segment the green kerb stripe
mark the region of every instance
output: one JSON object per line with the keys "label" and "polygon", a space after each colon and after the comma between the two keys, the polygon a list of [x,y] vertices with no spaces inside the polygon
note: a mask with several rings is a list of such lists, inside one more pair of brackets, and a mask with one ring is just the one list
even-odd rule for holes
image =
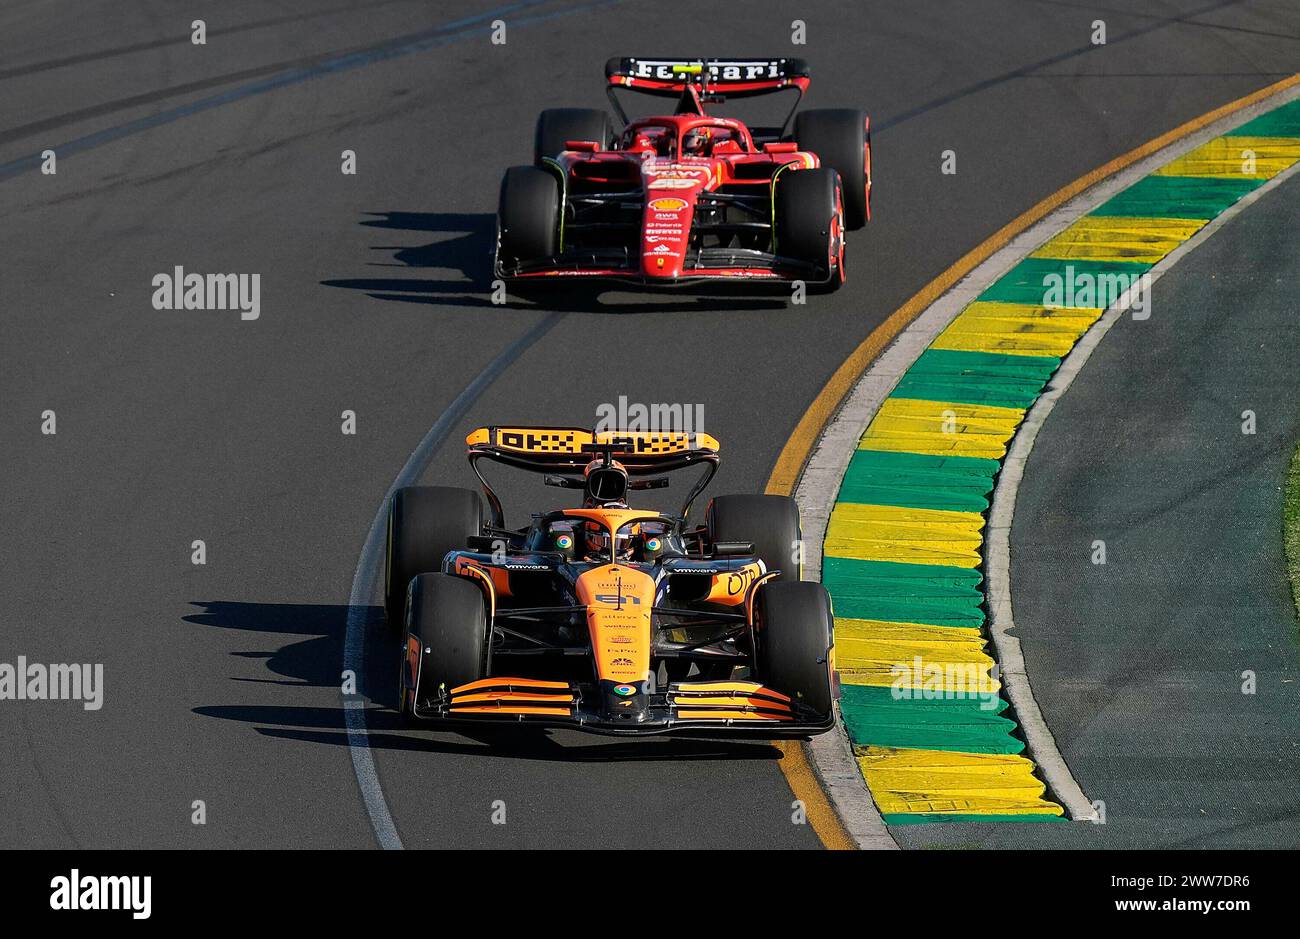
{"label": "green kerb stripe", "polygon": [[1054,357],[1040,357],[981,352],[927,349],[905,373],[892,393],[891,397],[1028,409],[1040,393],[1047,380],[1059,365],[1060,360]]}
{"label": "green kerb stripe", "polygon": [[1098,216],[1149,217],[1197,219],[1211,219],[1266,181],[1262,179],[1206,178],[1166,176],[1147,176],[1101,205],[1090,214]]}
{"label": "green kerb stripe", "polygon": [[983,512],[989,508],[988,497],[1000,465],[996,460],[957,456],[953,457],[885,451],[857,450],[850,461],[837,498],[837,502],[963,511]]}
{"label": "green kerb stripe", "polygon": [[[1076,282],[1083,275],[1099,276],[1119,274],[1137,276],[1150,269],[1154,265],[1144,262],[1122,262],[1075,259],[1068,260],[1030,257],[1023,260],[981,294],[979,300],[1035,304],[1043,304],[1048,290],[1045,280],[1050,274],[1065,279],[1071,271]],[[1072,303],[1062,301],[1061,306],[1087,307],[1095,305],[1095,301],[1087,302],[1077,295]]]}
{"label": "green kerb stripe", "polygon": [[917,623],[964,628],[979,628],[984,624],[983,596],[979,586],[983,576],[978,570],[944,565],[926,565],[827,557],[823,560],[823,582],[832,595],[836,617]]}
{"label": "green kerb stripe", "polygon": [[1024,748],[1023,742],[1014,736],[1015,721],[1001,715],[1010,705],[995,694],[985,700],[942,698],[931,700],[894,697],[897,693],[894,688],[844,684],[842,688],[841,709],[850,740],[855,745],[994,754],[1019,754]]}
{"label": "green kerb stripe", "polygon": [[1300,98],[1272,111],[1259,116],[1225,135],[1226,136],[1300,137]]}

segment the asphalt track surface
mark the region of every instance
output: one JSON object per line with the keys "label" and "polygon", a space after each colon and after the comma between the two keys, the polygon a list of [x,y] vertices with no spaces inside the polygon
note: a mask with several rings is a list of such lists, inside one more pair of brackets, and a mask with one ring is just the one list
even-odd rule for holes
{"label": "asphalt track surface", "polygon": [[[1300,427],[1300,374],[1293,365],[1297,319],[1295,284],[1300,274],[1300,177],[1293,176],[1209,237],[1153,286],[1150,319],[1123,318],[1108,332],[1047,419],[1026,466],[1011,533],[1011,574],[1018,631],[1037,700],[1067,763],[1088,798],[1106,803],[1106,824],[971,826],[903,833],[904,844],[995,847],[1293,848],[1300,843],[1300,662],[1296,616],[1282,556],[1281,488]],[[1106,542],[1106,565],[1091,563],[1094,540]],[[1255,413],[1254,433],[1242,433],[1245,411]],[[1254,692],[1244,693],[1248,672],[1254,675]]]}
{"label": "asphalt track surface", "polygon": [[[0,508],[0,661],[103,662],[106,687],[102,711],[49,701],[0,704],[0,846],[362,847],[376,843],[352,771],[338,692],[348,595],[362,542],[384,492],[424,435],[493,360],[501,363],[434,450],[421,479],[468,486],[462,433],[486,422],[591,424],[602,401],[703,403],[706,427],[723,441],[724,465],[712,491],[760,491],[787,435],[831,372],[877,323],[972,246],[1061,185],[1180,123],[1294,72],[1300,57],[1300,13],[1289,0],[1081,5],[1067,2],[823,3],[681,3],[236,2],[175,8],[160,2],[31,2],[0,7],[0,240],[4,293],[0,425],[5,451]],[[850,284],[797,308],[775,300],[615,295],[545,307],[489,303],[487,263],[498,182],[504,166],[529,161],[534,114],[545,106],[600,105],[603,61],[612,54],[673,54],[803,54],[815,70],[808,106],[865,105],[875,121],[875,222],[850,238]],[[817,846],[812,829],[791,823],[791,792],[767,744],[631,742],[554,733],[499,752],[468,736],[398,731],[390,713],[393,654],[376,629],[363,682],[378,778],[406,846]],[[261,272],[262,314],[153,311],[151,277],[177,265],[196,272]],[[504,486],[508,515],[548,501],[531,479]],[[49,146],[59,153],[57,176],[35,173],[33,157]],[[208,45],[189,44],[189,21],[207,13]],[[795,13],[808,23],[807,46],[788,44]],[[487,24],[506,19],[508,43],[493,47]],[[358,175],[339,173],[341,150],[357,151]],[[357,436],[339,433],[343,409],[358,413]],[[39,434],[43,410],[57,411],[57,436]],[[1108,44],[1090,44],[1091,22],[1106,19]],[[189,563],[193,539],[207,541],[207,565]],[[957,175],[939,174],[943,150],[957,151]],[[190,824],[193,800],[206,802],[207,825]],[[491,825],[492,801],[505,801],[508,824]]]}

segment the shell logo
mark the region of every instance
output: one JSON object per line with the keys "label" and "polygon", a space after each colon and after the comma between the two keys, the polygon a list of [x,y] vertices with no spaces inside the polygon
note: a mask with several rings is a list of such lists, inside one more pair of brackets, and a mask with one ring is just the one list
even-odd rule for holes
{"label": "shell logo", "polygon": [[659,198],[650,202],[649,206],[652,210],[664,212],[679,212],[687,207],[687,202],[681,199],[675,198]]}

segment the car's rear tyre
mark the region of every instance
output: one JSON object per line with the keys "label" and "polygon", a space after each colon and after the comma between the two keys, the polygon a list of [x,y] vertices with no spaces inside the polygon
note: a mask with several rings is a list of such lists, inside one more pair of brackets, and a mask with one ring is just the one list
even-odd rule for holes
{"label": "car's rear tyre", "polygon": [[861,228],[869,217],[870,163],[870,136],[867,115],[860,109],[813,109],[796,114],[792,137],[801,150],[816,153],[822,167],[834,168],[840,175],[844,193],[845,226],[852,231]]}
{"label": "car's rear tyre", "polygon": [[483,591],[475,584],[457,576],[438,573],[424,573],[413,578],[408,589],[406,603],[406,629],[410,639],[419,643],[415,674],[409,674],[411,650],[404,644],[400,710],[406,718],[413,717],[413,703],[425,701],[441,693],[486,676],[488,641],[486,602]]}
{"label": "car's rear tyre", "polygon": [[392,631],[399,632],[403,624],[408,584],[417,574],[441,571],[443,561],[448,552],[466,547],[468,536],[481,534],[483,522],[482,500],[478,492],[468,489],[449,487],[403,487],[394,493],[389,506],[385,560],[385,610],[387,622]]}
{"label": "car's rear tyre", "polygon": [[824,290],[836,290],[844,281],[844,246],[842,200],[839,178],[832,168],[781,171],[775,186],[775,249],[777,254],[813,265],[826,279],[818,286]]}
{"label": "car's rear tyre", "polygon": [[753,542],[756,557],[761,559],[768,570],[781,572],[773,582],[798,582],[801,578],[802,543],[798,508],[794,500],[786,496],[757,494],[715,496],[706,510],[706,524],[711,542]]}
{"label": "car's rear tyre", "polygon": [[607,149],[613,137],[612,125],[607,112],[597,109],[567,108],[544,109],[539,115],[535,126],[534,165],[541,166],[545,158],[553,158],[566,149],[567,141],[593,141],[602,149]]}
{"label": "car's rear tyre", "polygon": [[831,659],[833,621],[829,596],[822,584],[812,582],[795,583],[769,583],[761,586],[755,604],[755,664],[758,678],[764,685],[790,696],[815,710],[818,715],[830,717],[834,693],[831,675],[833,664]]}
{"label": "car's rear tyre", "polygon": [[555,255],[557,249],[560,206],[559,182],[551,171],[534,167],[518,166],[507,169],[501,185],[498,215],[498,262],[512,265],[526,261],[547,259]]}

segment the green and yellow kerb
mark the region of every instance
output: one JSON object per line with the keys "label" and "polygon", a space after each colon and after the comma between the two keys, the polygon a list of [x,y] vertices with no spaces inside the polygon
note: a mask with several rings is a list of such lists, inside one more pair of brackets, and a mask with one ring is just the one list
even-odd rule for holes
{"label": "green and yellow kerb", "polygon": [[941,821],[1058,821],[1064,810],[1048,797],[1001,694],[986,641],[981,546],[993,483],[1014,432],[1066,354],[1103,312],[1104,303],[1089,292],[1052,299],[1044,285],[1084,275],[1093,282],[1141,276],[1225,209],[1300,160],[1300,100],[1272,110],[1178,158],[1116,195],[1023,259],[964,309],[905,373],[864,432],[842,482],[825,539],[823,579],[834,599],[837,659],[843,682],[842,712],[858,763],[887,824]]}

